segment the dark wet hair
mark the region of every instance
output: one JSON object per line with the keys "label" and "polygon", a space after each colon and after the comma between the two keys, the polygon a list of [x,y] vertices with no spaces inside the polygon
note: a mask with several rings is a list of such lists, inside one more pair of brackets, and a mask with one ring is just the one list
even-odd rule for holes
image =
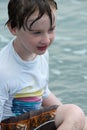
{"label": "dark wet hair", "polygon": [[[30,30],[31,30],[31,26],[34,25],[32,24],[42,17],[45,13],[49,16],[51,25],[52,25],[52,15],[51,11],[52,13],[52,8],[58,9],[57,8],[57,2],[56,4],[55,0],[10,0],[8,4],[8,17],[9,17],[7,22],[6,23],[6,24],[10,23],[11,27],[11,28],[18,27],[20,29],[22,27],[24,27],[25,29],[25,27]],[[39,12],[38,16],[30,25],[30,27],[28,27],[27,22],[28,19],[37,9]]]}

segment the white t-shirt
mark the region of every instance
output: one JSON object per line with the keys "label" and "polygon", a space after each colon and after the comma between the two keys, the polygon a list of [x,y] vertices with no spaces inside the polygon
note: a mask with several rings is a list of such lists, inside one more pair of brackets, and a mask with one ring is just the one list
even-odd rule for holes
{"label": "white t-shirt", "polygon": [[50,93],[50,91],[48,88],[48,69],[49,71],[48,62],[48,50],[45,54],[41,55],[38,55],[34,60],[30,61],[26,61],[22,60],[19,56],[15,51],[13,47],[13,39],[11,42],[0,51],[0,121],[6,118],[13,116],[19,115],[27,111],[31,110],[35,110],[40,108],[42,103],[43,98],[47,98]]}

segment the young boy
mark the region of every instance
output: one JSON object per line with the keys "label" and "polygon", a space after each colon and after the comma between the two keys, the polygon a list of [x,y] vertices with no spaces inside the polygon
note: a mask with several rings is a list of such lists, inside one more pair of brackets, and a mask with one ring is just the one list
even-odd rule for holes
{"label": "young boy", "polygon": [[[1,50],[0,55],[0,114],[1,128],[5,130],[8,124],[9,126],[10,124],[9,129],[13,130],[12,122],[13,120],[13,125],[16,121],[15,129],[21,129],[28,130],[32,129],[37,128],[43,129],[44,128],[40,128],[40,125],[45,122],[43,120],[44,116],[51,115],[52,120],[48,119],[47,117],[46,121],[50,121],[50,125],[48,124],[45,129],[56,130],[83,130],[85,119],[83,111],[77,106],[70,104],[63,105],[48,88],[48,80],[49,75],[48,73],[49,69],[48,62],[48,48],[52,43],[54,39],[55,36],[56,18],[55,14],[57,9],[57,3],[53,0],[10,0],[8,4],[8,14],[9,18],[6,24],[7,24],[8,27],[11,33],[15,36],[8,45]],[[31,121],[35,119],[35,121],[29,125],[30,118],[28,117],[33,113],[32,119]],[[39,127],[37,124],[33,126],[34,123],[37,122],[38,118],[39,117],[43,117],[39,119],[39,121],[43,123],[39,123]],[[28,119],[22,121],[22,116],[26,115],[27,112],[27,115]],[[50,112],[51,105],[53,107]],[[37,113],[41,111],[40,115]],[[36,112],[36,115],[34,115],[34,112]],[[58,105],[59,106],[54,106],[54,105]]]}

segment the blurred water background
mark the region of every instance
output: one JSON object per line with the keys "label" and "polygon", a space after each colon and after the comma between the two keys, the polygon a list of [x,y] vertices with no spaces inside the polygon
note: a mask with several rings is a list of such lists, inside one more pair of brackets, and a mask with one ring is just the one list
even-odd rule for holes
{"label": "blurred water background", "polygon": [[[58,5],[57,18],[57,22],[56,37],[54,42],[50,48],[49,47],[50,59],[50,77],[49,86],[50,88],[56,96],[60,98],[60,100],[64,103],[73,103],[80,106],[84,111],[87,114],[87,67],[87,0],[57,0]],[[0,49],[7,44],[10,39],[11,41],[12,36],[9,32],[6,26],[4,26],[6,21],[7,21],[7,6],[8,0],[0,0]]]}

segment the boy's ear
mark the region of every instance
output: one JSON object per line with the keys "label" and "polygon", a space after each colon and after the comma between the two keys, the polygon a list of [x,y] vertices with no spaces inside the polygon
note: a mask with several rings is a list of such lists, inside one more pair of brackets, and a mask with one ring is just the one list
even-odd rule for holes
{"label": "boy's ear", "polygon": [[12,28],[10,23],[8,23],[7,26],[10,32],[14,35],[16,35],[16,30],[17,28],[16,27]]}

